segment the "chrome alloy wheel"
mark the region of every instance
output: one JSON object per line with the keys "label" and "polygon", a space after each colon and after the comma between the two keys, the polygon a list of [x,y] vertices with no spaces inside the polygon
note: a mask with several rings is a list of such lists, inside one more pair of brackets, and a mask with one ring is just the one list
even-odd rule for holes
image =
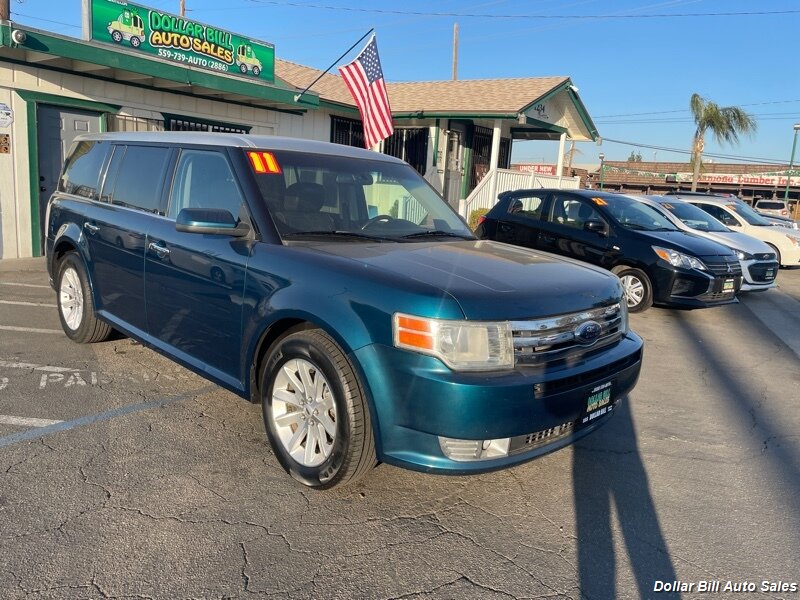
{"label": "chrome alloy wheel", "polygon": [[626,303],[629,308],[632,308],[638,305],[643,301],[645,294],[645,286],[639,278],[633,275],[625,275],[619,279],[622,283],[626,298]]}
{"label": "chrome alloy wheel", "polygon": [[295,461],[305,467],[314,467],[323,463],[331,454],[336,438],[336,409],[332,391],[328,382],[320,370],[312,363],[303,359],[293,359],[286,362],[281,368],[276,377],[272,392],[272,402],[271,419],[282,445]]}
{"label": "chrome alloy wheel", "polygon": [[70,267],[63,272],[60,284],[59,293],[59,307],[65,323],[71,330],[76,331],[80,326],[83,320],[84,304],[84,300],[83,293],[79,276],[77,272],[74,268]]}

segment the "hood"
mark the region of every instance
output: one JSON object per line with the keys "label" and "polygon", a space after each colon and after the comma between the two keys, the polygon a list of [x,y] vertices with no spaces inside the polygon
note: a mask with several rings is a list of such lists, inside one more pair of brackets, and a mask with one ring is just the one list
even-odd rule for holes
{"label": "hood", "polygon": [[367,244],[353,243],[313,244],[314,249],[344,258],[434,287],[452,296],[460,305],[468,320],[503,320],[526,319],[576,312],[613,303],[621,297],[621,286],[617,277],[602,269],[558,256],[491,241],[455,241],[451,242]]}
{"label": "hood", "polygon": [[773,253],[774,251],[765,243],[749,235],[743,233],[731,231],[732,232],[700,232],[700,235],[731,247],[737,250],[741,250],[750,254]]}
{"label": "hood", "polygon": [[659,245],[673,249],[691,255],[699,257],[704,256],[728,256],[732,254],[730,248],[717,242],[692,234],[682,231],[635,231],[635,233],[643,237],[651,240],[652,245]]}

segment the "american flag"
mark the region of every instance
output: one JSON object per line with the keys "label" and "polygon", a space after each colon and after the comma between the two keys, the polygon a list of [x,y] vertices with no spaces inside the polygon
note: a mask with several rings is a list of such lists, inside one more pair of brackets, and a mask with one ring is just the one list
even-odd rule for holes
{"label": "american flag", "polygon": [[365,147],[370,148],[393,133],[392,116],[374,34],[369,42],[353,62],[339,68],[341,74],[360,111],[364,129]]}

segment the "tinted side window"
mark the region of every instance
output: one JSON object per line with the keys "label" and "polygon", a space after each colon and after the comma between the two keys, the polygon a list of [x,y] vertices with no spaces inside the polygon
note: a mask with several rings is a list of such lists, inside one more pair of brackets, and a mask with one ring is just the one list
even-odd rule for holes
{"label": "tinted side window", "polygon": [[244,201],[227,158],[221,153],[212,151],[184,150],[180,156],[170,197],[169,217],[175,218],[182,208],[215,208],[228,210],[235,219],[239,217],[241,207]]}
{"label": "tinted side window", "polygon": [[129,146],[122,160],[113,190],[112,203],[153,212],[163,213],[161,209],[161,197],[164,178],[168,165],[170,152],[170,148],[137,146]]}
{"label": "tinted side window", "polygon": [[59,191],[84,197],[94,200],[98,198],[98,183],[101,169],[106,156],[108,145],[92,141],[82,141],[75,144],[65,165],[65,169],[58,186]]}
{"label": "tinted side window", "polygon": [[518,197],[511,201],[508,206],[508,213],[514,215],[525,217],[536,220],[540,219],[542,215],[542,208],[544,204],[545,196],[528,196],[526,197]]}
{"label": "tinted side window", "polygon": [[739,222],[724,209],[716,205],[700,204],[699,207],[712,216],[726,225],[731,225],[738,226]]}
{"label": "tinted side window", "polygon": [[585,223],[591,220],[600,221],[604,221],[599,212],[586,202],[572,196],[556,196],[553,203],[552,214],[552,221],[576,229],[583,229]]}

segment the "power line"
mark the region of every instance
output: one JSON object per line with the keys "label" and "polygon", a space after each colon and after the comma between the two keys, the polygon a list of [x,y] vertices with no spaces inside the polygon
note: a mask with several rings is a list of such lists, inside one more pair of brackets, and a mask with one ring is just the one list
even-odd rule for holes
{"label": "power line", "polygon": [[[265,4],[277,6],[288,6],[298,8],[309,8],[348,12],[413,16],[500,19],[538,19],[561,20],[620,19],[686,18],[700,17],[770,16],[775,15],[798,14],[800,10],[760,11],[736,12],[681,13],[626,14],[584,15],[507,14],[473,13],[413,11],[387,9],[335,6],[320,4],[309,4],[276,0],[248,0],[255,4]],[[218,10],[230,10],[235,7],[226,7]]]}
{"label": "power line", "polygon": [[[613,115],[603,115],[595,116],[594,119],[637,116],[641,116],[655,114],[662,114],[673,113],[690,112],[690,109],[677,109],[675,110],[668,110],[634,113],[629,113]],[[800,102],[800,99],[794,99],[790,100],[781,100],[753,103],[743,104],[737,105],[741,107],[748,106],[757,106],[777,104],[794,103]]]}
{"label": "power line", "polygon": [[[747,162],[767,164],[784,164],[786,160],[740,156],[728,155],[716,153],[704,152],[703,155],[705,157],[718,158],[743,162]],[[602,138],[603,142],[614,143],[624,145],[683,154],[692,155],[691,151],[654,145],[631,142],[606,138]]]}

